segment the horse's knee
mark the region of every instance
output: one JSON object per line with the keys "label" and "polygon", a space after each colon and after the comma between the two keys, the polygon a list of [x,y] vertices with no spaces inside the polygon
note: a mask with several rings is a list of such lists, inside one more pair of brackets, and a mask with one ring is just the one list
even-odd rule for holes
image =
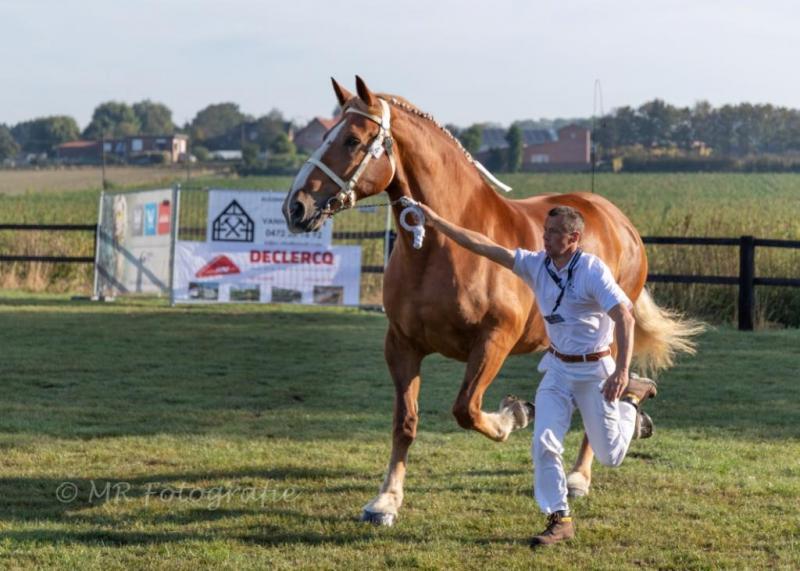
{"label": "horse's knee", "polygon": [[476,412],[470,407],[469,403],[456,402],[453,407],[452,412],[460,427],[467,429],[473,429],[476,423]]}
{"label": "horse's knee", "polygon": [[399,422],[396,423],[394,432],[395,438],[410,446],[410,444],[415,440],[418,422],[418,415],[410,412],[402,416]]}

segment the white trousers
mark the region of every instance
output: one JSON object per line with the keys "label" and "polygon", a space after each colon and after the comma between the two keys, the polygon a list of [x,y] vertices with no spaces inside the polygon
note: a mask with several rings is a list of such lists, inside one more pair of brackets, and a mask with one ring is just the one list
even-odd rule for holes
{"label": "white trousers", "polygon": [[559,510],[567,510],[567,484],[562,458],[564,437],[569,428],[575,407],[579,409],[588,438],[597,458],[603,465],[617,467],[622,463],[633,435],[637,411],[630,403],[617,401],[610,403],[605,400],[601,391],[604,382],[615,369],[614,359],[606,357],[597,362],[568,364],[547,353],[540,363],[539,371],[545,373],[536,393],[535,402],[536,406],[532,447],[532,458],[534,466],[534,495],[543,513],[550,514]]}

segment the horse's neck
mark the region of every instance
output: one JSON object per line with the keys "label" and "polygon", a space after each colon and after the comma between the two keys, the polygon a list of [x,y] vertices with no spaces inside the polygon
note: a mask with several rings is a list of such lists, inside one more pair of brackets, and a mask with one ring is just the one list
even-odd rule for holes
{"label": "horse's neck", "polygon": [[[474,227],[475,217],[481,212],[483,216],[499,209],[504,200],[486,184],[477,170],[466,158],[460,150],[442,134],[436,132],[437,127],[422,120],[413,121],[406,119],[395,124],[393,131],[401,159],[398,175],[387,190],[393,201],[402,196],[408,196],[429,206],[441,216],[451,222],[463,226]],[[422,133],[423,129],[432,129],[433,133]]]}

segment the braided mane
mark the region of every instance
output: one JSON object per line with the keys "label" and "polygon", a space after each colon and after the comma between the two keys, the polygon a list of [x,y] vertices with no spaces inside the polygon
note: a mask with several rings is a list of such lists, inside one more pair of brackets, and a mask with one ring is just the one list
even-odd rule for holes
{"label": "braided mane", "polygon": [[400,97],[390,95],[386,95],[388,102],[414,115],[424,119],[432,123],[455,144],[469,162],[474,165],[476,161],[468,151],[463,146],[460,140],[449,131],[446,127],[441,124],[429,113],[422,111],[418,108],[406,100]]}

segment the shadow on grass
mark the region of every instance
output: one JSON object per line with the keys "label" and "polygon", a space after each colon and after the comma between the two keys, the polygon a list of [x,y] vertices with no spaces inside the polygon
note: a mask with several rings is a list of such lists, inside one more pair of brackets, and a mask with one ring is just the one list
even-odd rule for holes
{"label": "shadow on grass", "polygon": [[[4,397],[0,405],[0,431],[77,438],[161,434],[214,434],[304,441],[375,438],[379,433],[389,439],[394,391],[382,357],[386,318],[373,313],[267,308],[189,311],[137,311],[136,302],[101,312],[0,312],[0,343],[4,348]],[[796,349],[800,336],[797,331],[747,333],[721,329],[704,335],[698,356],[686,359],[662,377],[659,399],[647,405],[659,428],[730,430],[739,436],[763,439],[800,437],[800,426],[792,420],[800,394],[800,384],[794,382],[800,362]],[[435,356],[425,361],[420,401],[422,427],[427,431],[449,433],[460,431],[450,413],[463,373],[464,365]],[[484,402],[486,410],[509,389],[532,397],[539,375],[534,372],[537,357],[510,357]],[[61,300],[36,300],[37,305],[75,305]],[[2,304],[30,301],[11,299]]]}
{"label": "shadow on grass", "polygon": [[[358,521],[358,512],[339,515],[309,513],[307,508],[294,508],[293,504],[299,496],[290,497],[236,496],[237,488],[215,487],[214,480],[269,480],[286,482],[295,477],[301,487],[303,481],[315,482],[322,478],[352,477],[353,472],[346,470],[319,470],[283,467],[269,470],[247,469],[207,473],[161,474],[124,480],[104,479],[69,479],[68,483],[76,486],[77,496],[71,501],[59,500],[58,493],[64,494],[64,481],[50,478],[0,478],[0,519],[14,528],[0,531],[0,541],[10,541],[16,544],[78,544],[112,546],[141,545],[232,540],[266,546],[299,544],[308,545],[345,545],[390,539],[395,543],[419,543],[420,535],[380,529]],[[199,489],[223,494],[222,503],[209,496],[179,499],[175,495],[179,490],[187,493]],[[483,538],[478,540],[453,538],[467,544],[508,544],[522,541],[518,538]],[[127,503],[124,510],[115,514],[106,504]],[[227,505],[224,494],[231,492],[239,505]],[[338,497],[341,491],[334,489],[315,489],[314,493],[331,493]],[[141,531],[142,526],[172,528],[164,531]],[[167,509],[152,509],[153,503],[167,504]],[[127,529],[133,521],[141,529],[134,531]],[[173,529],[181,526],[191,527],[191,531]],[[162,493],[168,489],[171,495],[166,500]],[[320,525],[331,531],[317,531]],[[412,488],[413,493],[421,493],[422,489]]]}

